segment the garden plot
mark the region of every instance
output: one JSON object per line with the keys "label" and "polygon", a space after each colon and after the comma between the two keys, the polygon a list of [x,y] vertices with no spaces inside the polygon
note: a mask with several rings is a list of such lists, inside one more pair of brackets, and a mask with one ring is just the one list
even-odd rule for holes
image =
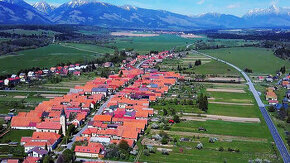
{"label": "garden plot", "polygon": [[61,97],[64,95],[62,94],[40,94],[40,96],[43,96],[41,97],[52,99],[56,97]]}

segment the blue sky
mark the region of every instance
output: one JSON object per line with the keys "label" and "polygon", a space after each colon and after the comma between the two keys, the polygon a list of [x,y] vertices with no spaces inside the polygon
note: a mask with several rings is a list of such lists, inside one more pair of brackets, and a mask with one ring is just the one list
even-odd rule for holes
{"label": "blue sky", "polygon": [[[126,4],[144,8],[156,9],[160,9],[187,15],[196,15],[209,12],[215,12],[220,13],[231,14],[241,16],[251,9],[258,8],[267,8],[271,5],[274,4],[281,7],[290,7],[290,0],[98,0],[100,1],[109,3],[117,5],[126,5]],[[46,0],[46,2],[57,5],[67,2],[71,0]],[[28,0],[26,1],[32,4],[40,0]]]}

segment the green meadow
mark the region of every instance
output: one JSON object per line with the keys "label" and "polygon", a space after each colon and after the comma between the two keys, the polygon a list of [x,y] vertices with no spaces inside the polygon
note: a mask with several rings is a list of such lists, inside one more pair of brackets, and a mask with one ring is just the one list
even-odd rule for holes
{"label": "green meadow", "polygon": [[289,61],[286,61],[279,58],[274,55],[272,50],[270,49],[251,47],[239,47],[235,48],[225,48],[210,50],[201,50],[199,51],[229,62],[237,66],[242,69],[248,68],[253,70],[253,73],[258,74],[274,74],[283,66],[287,66],[288,70],[290,67]]}
{"label": "green meadow", "polygon": [[[79,62],[89,60],[103,56],[100,54],[107,51],[111,53],[111,49],[101,47],[92,45],[86,45],[86,47],[82,46],[77,49],[69,47],[65,47],[57,44],[53,44],[48,46],[40,48],[20,51],[15,55],[0,56],[0,75],[15,73],[22,69],[30,68],[35,67],[39,67],[41,68],[55,66],[60,63]],[[90,52],[85,48],[90,47]]]}

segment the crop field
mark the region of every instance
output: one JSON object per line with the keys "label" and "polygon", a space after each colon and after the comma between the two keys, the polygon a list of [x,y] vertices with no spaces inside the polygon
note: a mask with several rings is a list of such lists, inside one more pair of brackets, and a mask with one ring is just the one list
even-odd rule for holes
{"label": "crop field", "polygon": [[133,37],[117,38],[114,43],[110,43],[110,45],[112,45],[116,46],[121,50],[127,48],[132,48],[136,51],[141,54],[145,54],[149,52],[151,50],[163,51],[164,50],[169,50],[177,46],[183,46],[188,43],[192,43],[195,41],[192,39],[187,39],[174,35],[159,35],[161,36],[151,37]]}
{"label": "crop field", "polygon": [[[263,126],[259,123],[246,123],[232,122],[228,122],[216,120],[209,120],[204,122],[194,121],[187,121],[179,123],[173,125],[170,130],[173,131],[181,131],[190,132],[201,133],[212,134],[225,135],[238,136],[249,137],[266,138],[270,138],[270,134],[267,130],[267,126]],[[206,132],[202,131],[198,131],[199,126],[200,127],[204,127],[207,131]]]}
{"label": "crop field", "polygon": [[[20,51],[15,55],[3,56],[0,57],[0,75],[15,73],[22,69],[37,67],[43,68],[48,67],[55,66],[60,63],[77,62],[85,61],[85,60],[89,61],[95,58],[101,57],[102,55],[98,53],[102,53],[109,49],[97,46],[90,52],[83,47],[81,47],[85,49],[77,49],[69,47],[65,47],[60,45],[55,44],[40,48],[28,50]],[[88,46],[88,47],[92,49],[92,46]]]}
{"label": "crop field", "polygon": [[247,47],[240,47],[236,48],[227,48],[211,50],[201,50],[199,51],[229,62],[237,66],[242,69],[248,68],[253,70],[253,73],[258,74],[275,74],[282,66],[286,66],[288,70],[290,67],[288,62],[279,58],[275,56],[271,50],[263,48]]}
{"label": "crop field", "polygon": [[[160,67],[163,71],[169,71],[176,70],[178,66],[178,64],[181,68],[185,68],[187,69],[183,71],[186,73],[192,73],[204,75],[212,74],[215,75],[239,75],[238,71],[227,65],[203,56],[196,54],[190,54],[185,57],[181,59],[169,59],[164,61]],[[201,60],[201,65],[198,66],[194,66],[196,60]]]}

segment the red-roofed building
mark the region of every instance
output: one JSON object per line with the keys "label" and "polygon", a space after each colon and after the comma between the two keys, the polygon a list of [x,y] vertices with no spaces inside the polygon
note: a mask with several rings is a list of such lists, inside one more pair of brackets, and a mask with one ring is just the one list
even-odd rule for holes
{"label": "red-roofed building", "polygon": [[102,144],[98,143],[93,143],[91,142],[87,145],[89,146],[76,146],[74,152],[75,150],[75,155],[81,157],[98,158],[103,158],[105,153],[104,148],[104,146]]}

